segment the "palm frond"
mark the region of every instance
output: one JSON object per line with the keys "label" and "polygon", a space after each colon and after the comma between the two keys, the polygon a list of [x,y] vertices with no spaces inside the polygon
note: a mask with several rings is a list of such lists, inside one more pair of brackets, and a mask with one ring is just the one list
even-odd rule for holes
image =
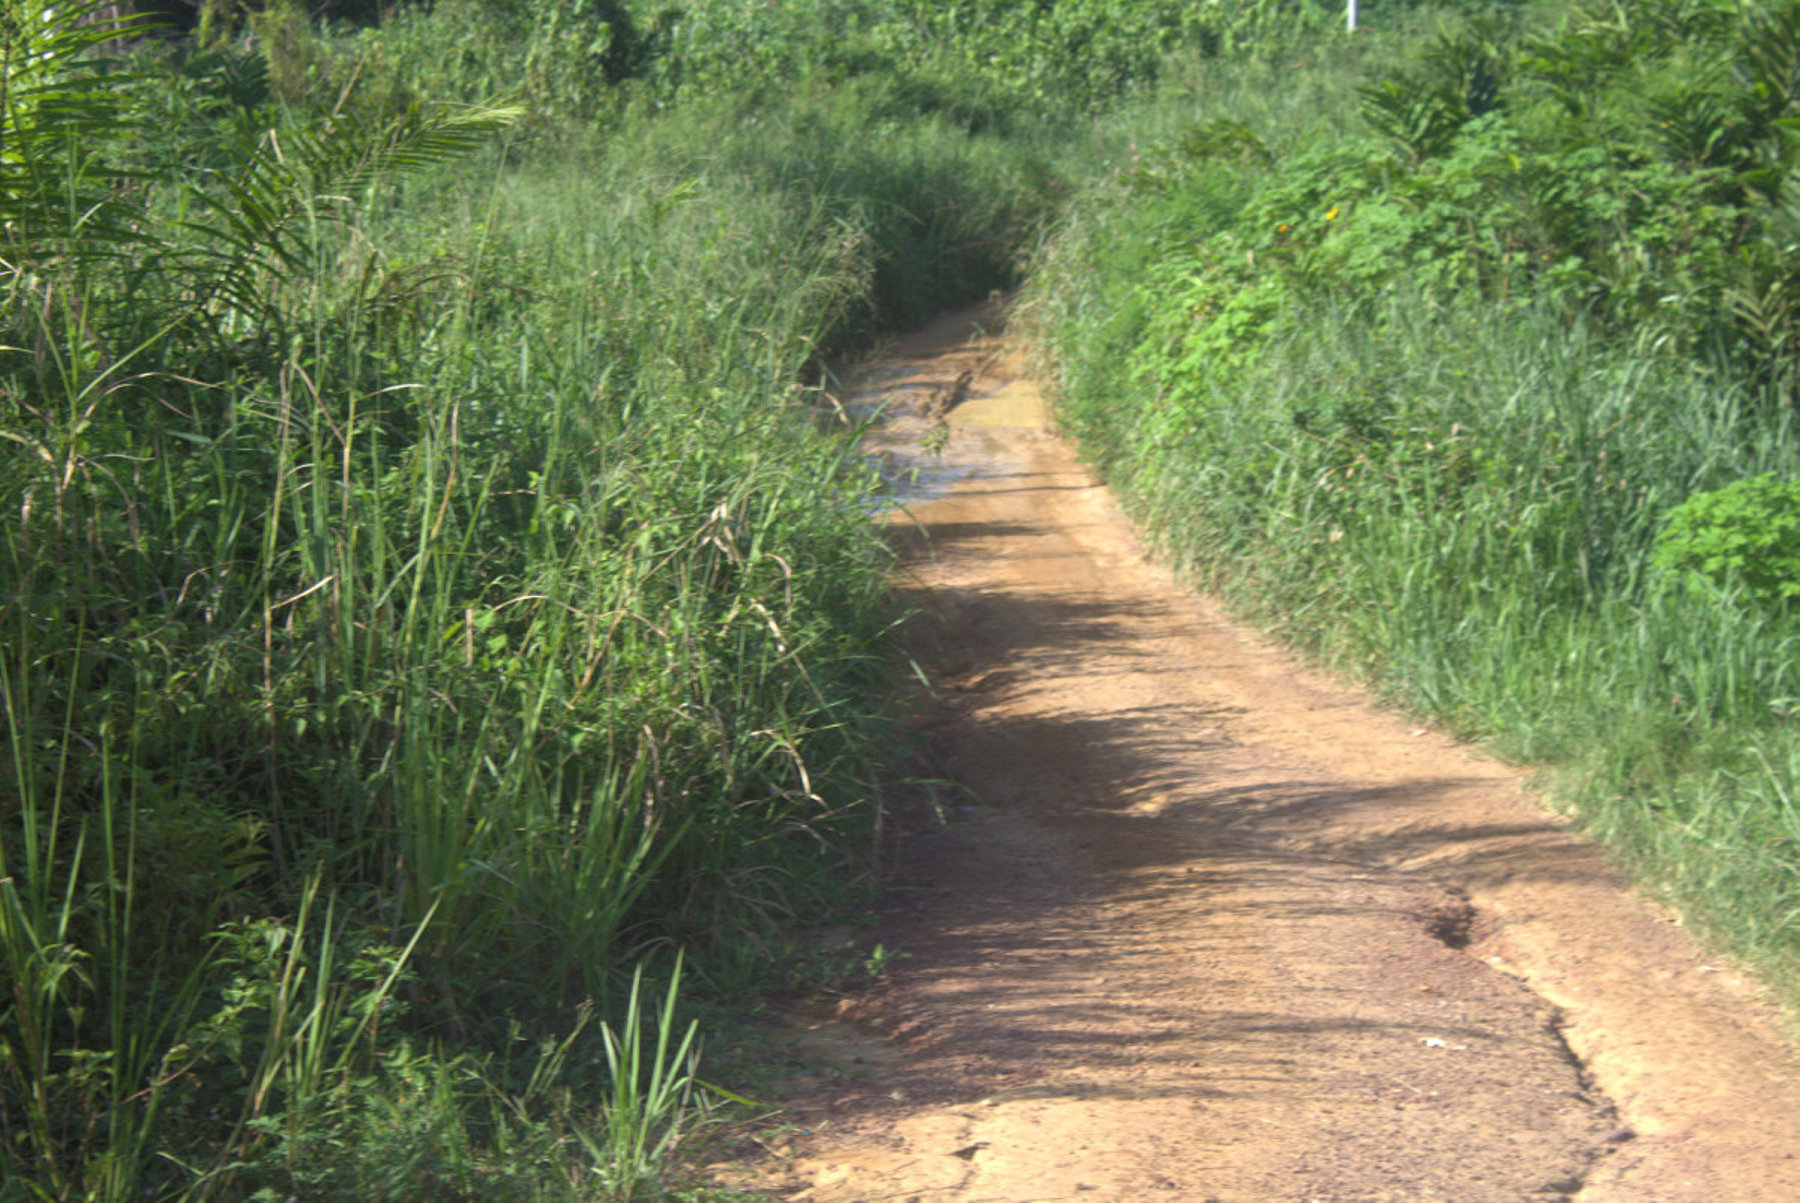
{"label": "palm frond", "polygon": [[211,296],[233,308],[255,312],[269,282],[302,273],[310,261],[318,226],[349,221],[370,189],[470,152],[486,138],[523,118],[523,108],[512,105],[425,108],[415,104],[400,116],[382,120],[338,113],[308,128],[266,132],[239,170],[210,187],[192,189],[204,217],[188,224],[207,244],[197,253],[210,262]]}
{"label": "palm frond", "polygon": [[30,0],[0,0],[0,238],[9,246],[8,262],[21,263],[44,257],[97,254],[134,237],[131,207],[120,200],[124,175],[109,165],[109,151],[134,132],[134,102],[126,86],[132,78],[103,53],[109,45],[152,28],[155,22],[141,15],[120,15],[108,0],[81,0],[67,5]]}

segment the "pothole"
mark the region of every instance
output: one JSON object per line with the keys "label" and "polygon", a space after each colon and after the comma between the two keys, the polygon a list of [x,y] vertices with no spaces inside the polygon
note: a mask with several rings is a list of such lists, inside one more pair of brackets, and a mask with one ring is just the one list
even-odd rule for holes
{"label": "pothole", "polygon": [[[1577,1087],[1572,1096],[1617,1126],[1588,1151],[1584,1167],[1575,1176],[1545,1183],[1539,1193],[1568,1200],[1578,1197],[1595,1164],[1638,1135],[1623,1122],[1614,1103],[1595,1080],[1589,1067],[1569,1041],[1565,1030],[1566,1020],[1561,1009],[1549,1004],[1540,1015],[1552,1048],[1574,1073]],[[1460,887],[1448,886],[1434,903],[1420,914],[1425,933],[1448,948],[1463,951],[1492,933],[1494,924],[1480,913]]]}
{"label": "pothole", "polygon": [[1456,950],[1466,950],[1474,940],[1477,912],[1466,896],[1458,890],[1449,890],[1441,901],[1422,915],[1426,933],[1447,947]]}

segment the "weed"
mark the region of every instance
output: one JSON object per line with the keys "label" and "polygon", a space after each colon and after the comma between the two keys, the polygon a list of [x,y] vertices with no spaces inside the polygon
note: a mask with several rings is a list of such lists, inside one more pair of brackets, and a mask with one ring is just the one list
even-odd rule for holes
{"label": "weed", "polygon": [[1800,596],[1800,480],[1778,481],[1772,472],[1689,497],[1669,511],[1657,539],[1653,563],[1661,570],[1693,575],[1716,587],[1726,588],[1741,583],[1754,599],[1768,603]]}

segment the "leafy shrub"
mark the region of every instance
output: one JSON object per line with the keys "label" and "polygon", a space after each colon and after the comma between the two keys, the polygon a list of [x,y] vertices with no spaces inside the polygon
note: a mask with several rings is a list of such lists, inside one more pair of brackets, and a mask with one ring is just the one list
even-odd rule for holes
{"label": "leafy shrub", "polygon": [[1771,602],[1800,597],[1800,479],[1781,480],[1773,473],[1766,473],[1713,490],[1695,494],[1670,511],[1656,542],[1655,565],[1663,571],[1698,577],[1720,588],[1741,584],[1756,600]]}

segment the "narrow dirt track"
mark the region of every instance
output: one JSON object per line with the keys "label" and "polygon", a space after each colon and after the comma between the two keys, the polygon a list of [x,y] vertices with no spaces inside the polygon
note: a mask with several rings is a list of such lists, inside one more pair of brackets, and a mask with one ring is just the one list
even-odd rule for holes
{"label": "narrow dirt track", "polygon": [[[1800,1200],[1800,1065],[1775,1013],[1733,967],[1710,960],[1664,912],[1630,893],[1600,855],[1522,793],[1519,774],[1313,674],[1147,565],[1106,494],[1049,429],[1042,401],[989,337],[969,340],[966,314],[916,335],[864,389],[893,410],[877,452],[921,465],[928,491],[893,521],[907,553],[902,589],[919,610],[912,645],[934,685],[923,719],[951,822],[904,836],[877,939],[904,955],[878,987],[795,1024],[788,1038],[810,1068],[788,1091],[798,1135],[739,1185],[815,1203],[1054,1200]],[[917,448],[946,385],[965,369],[976,371],[940,461]]]}

